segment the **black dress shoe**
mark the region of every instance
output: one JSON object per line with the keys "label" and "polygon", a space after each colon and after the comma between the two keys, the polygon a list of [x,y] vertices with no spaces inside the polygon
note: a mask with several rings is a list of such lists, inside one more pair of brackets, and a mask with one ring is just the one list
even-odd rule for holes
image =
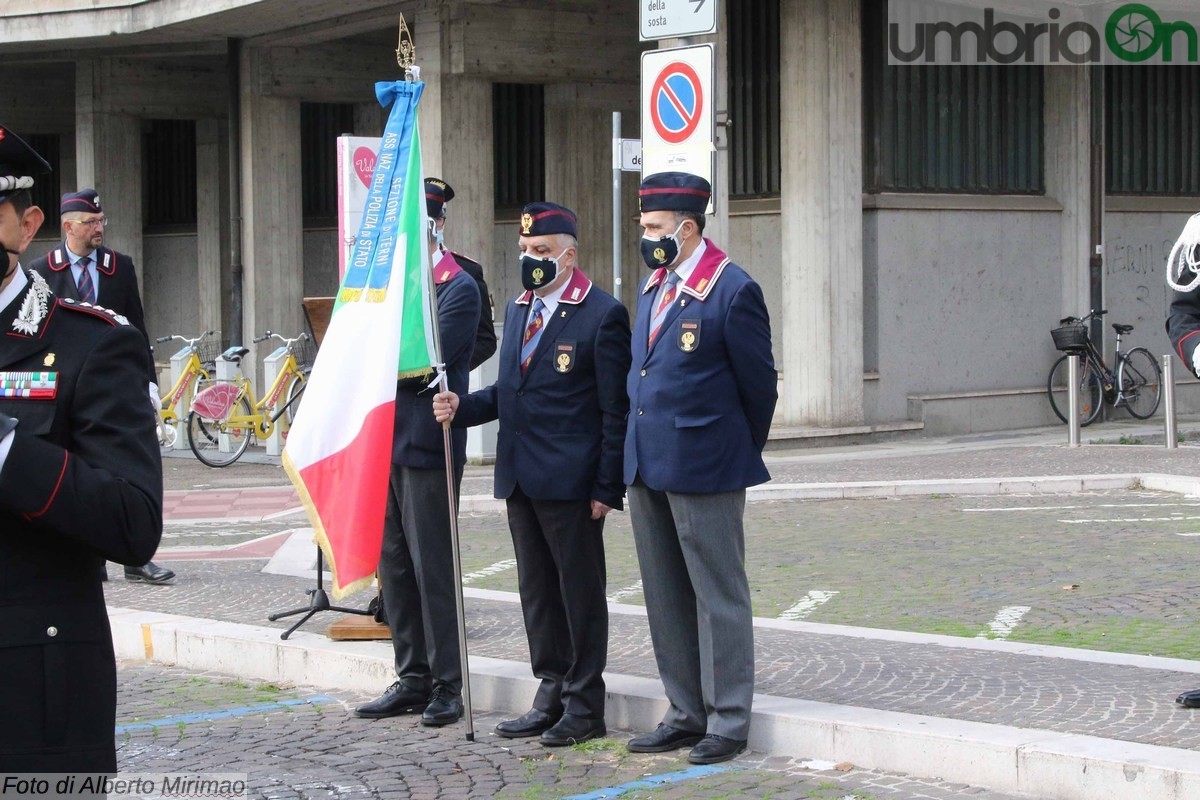
{"label": "black dress shoe", "polygon": [[429,701],[429,693],[425,691],[415,690],[397,680],[377,699],[356,708],[354,712],[355,716],[362,718],[375,719],[414,713],[422,710]]}
{"label": "black dress shoe", "polygon": [[561,715],[551,715],[538,709],[534,708],[519,718],[500,722],[495,728],[497,735],[507,738],[523,738],[537,736],[549,729],[556,723]]}
{"label": "black dress shoe", "polygon": [[685,747],[690,747],[701,741],[704,737],[704,733],[696,733],[675,728],[661,722],[653,732],[630,740],[627,745],[628,751],[642,753],[654,753],[665,752]]}
{"label": "black dress shoe", "polygon": [[558,722],[541,734],[540,741],[544,746],[563,746],[581,743],[589,740],[606,736],[607,731],[604,720],[581,717],[566,712]]}
{"label": "black dress shoe", "polygon": [[163,584],[175,579],[175,574],[172,570],[160,567],[151,561],[140,567],[125,566],[124,571],[126,580],[132,582],[142,582],[154,584]]}
{"label": "black dress shoe", "polygon": [[708,733],[692,749],[687,760],[691,763],[703,765],[724,762],[732,759],[745,750],[747,744],[745,740],[735,740]]}
{"label": "black dress shoe", "polygon": [[435,687],[429,701],[422,714],[421,723],[426,726],[444,726],[455,722],[463,716],[463,706],[460,694],[447,686],[440,685]]}

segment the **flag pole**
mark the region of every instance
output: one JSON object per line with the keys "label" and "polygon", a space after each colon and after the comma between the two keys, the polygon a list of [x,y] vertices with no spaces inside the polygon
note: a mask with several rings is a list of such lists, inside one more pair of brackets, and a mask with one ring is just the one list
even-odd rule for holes
{"label": "flag pole", "polygon": [[[471,696],[462,577],[452,441],[450,423],[446,421],[442,424],[448,507],[451,537],[457,621],[457,629],[462,677],[462,696],[467,741],[475,741]],[[415,47],[402,13],[399,20],[398,45],[396,50],[397,64],[404,69],[406,81],[419,80],[419,68],[415,66]],[[442,352],[436,290],[431,286],[429,305],[433,349],[438,367],[438,384],[440,393],[449,391]]]}

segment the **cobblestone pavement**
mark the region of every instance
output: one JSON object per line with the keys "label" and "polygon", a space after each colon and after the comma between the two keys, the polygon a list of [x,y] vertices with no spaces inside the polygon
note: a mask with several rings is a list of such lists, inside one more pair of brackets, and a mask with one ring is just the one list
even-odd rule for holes
{"label": "cobblestone pavement", "polygon": [[423,800],[455,798],[504,798],[531,800],[574,797],[675,798],[748,798],[844,800],[1011,800],[1008,796],[963,786],[794,757],[772,757],[752,752],[718,768],[697,768],[687,764],[684,751],[659,755],[630,754],[623,745],[631,733],[611,729],[607,738],[568,748],[546,749],[534,740],[505,740],[490,733],[499,715],[475,714],[475,742],[466,741],[464,724],[441,729],[423,728],[413,716],[374,721],[355,719],[349,710],[368,698],[317,690],[291,689],[161,666],[125,663],[120,668],[117,741],[120,773],[246,773],[251,798],[337,798],[372,797]]}

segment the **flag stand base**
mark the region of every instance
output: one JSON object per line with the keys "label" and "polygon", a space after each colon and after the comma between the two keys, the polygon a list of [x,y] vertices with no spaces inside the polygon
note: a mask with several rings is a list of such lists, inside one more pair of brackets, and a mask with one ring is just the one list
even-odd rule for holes
{"label": "flag stand base", "polygon": [[326,592],[323,587],[323,554],[318,546],[317,551],[316,574],[317,586],[304,592],[310,597],[308,606],[268,615],[268,621],[274,621],[298,614],[305,614],[294,625],[280,635],[280,639],[287,640],[291,634],[318,612],[329,611],[360,615],[368,615],[371,611],[360,609],[354,609],[332,605]]}

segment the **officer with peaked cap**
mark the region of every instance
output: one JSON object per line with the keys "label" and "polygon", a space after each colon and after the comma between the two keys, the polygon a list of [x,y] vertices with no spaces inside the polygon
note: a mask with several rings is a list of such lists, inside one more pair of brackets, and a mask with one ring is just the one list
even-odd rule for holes
{"label": "officer with peaked cap", "polygon": [[[379,571],[380,590],[395,657],[396,680],[378,698],[354,709],[361,718],[381,718],[420,712],[422,725],[441,726],[456,722],[463,714],[460,652],[443,428],[434,420],[431,408],[434,391],[428,387],[432,375],[402,378],[397,385],[391,474]],[[466,393],[480,319],[481,294],[478,285],[449,252],[438,249],[430,235],[430,267],[436,287],[437,317],[447,385],[451,391]],[[466,459],[466,430],[451,432],[455,496],[458,492]]]}
{"label": "officer with peaked cap", "polygon": [[530,712],[498,724],[495,732],[506,739],[538,736],[545,746],[569,745],[606,735],[604,669],[608,639],[605,560],[602,536],[606,513],[621,508],[624,490],[621,465],[628,401],[623,384],[629,368],[629,317],[624,305],[592,283],[579,267],[576,217],[570,210],[549,202],[527,204],[520,218],[520,270],[525,291],[508,304],[496,384],[466,396],[446,392],[433,398],[438,421],[452,420],[455,427],[476,425],[499,419],[494,495],[504,499],[518,567],[519,587],[533,673],[540,681]]}
{"label": "officer with peaked cap", "polygon": [[456,196],[453,188],[442,179],[430,177],[424,180],[427,211],[430,227],[430,234],[438,257],[450,256],[458,263],[459,267],[474,279],[479,288],[480,300],[480,316],[473,350],[469,365],[472,371],[493,355],[497,348],[491,298],[483,273],[483,267],[478,262],[459,253],[450,251],[444,244],[444,231],[449,203]]}
{"label": "officer with peaked cap", "polygon": [[[45,255],[31,262],[30,267],[44,278],[57,297],[88,303],[110,310],[125,318],[144,337],[144,363],[148,392],[153,408],[158,408],[160,404],[153,358],[148,339],[133,258],[103,245],[108,222],[103,210],[99,194],[93,188],[62,195],[60,203],[61,224],[65,239]],[[175,573],[152,562],[126,566],[124,572],[126,581],[159,584],[167,583],[175,578]]]}
{"label": "officer with peaked cap", "polygon": [[750,594],[744,567],[744,489],[769,479],[762,457],[778,393],[768,314],[759,284],[702,235],[710,190],[707,180],[687,173],[671,172],[648,176],[640,186],[642,256],[652,272],[641,286],[632,336],[632,366],[626,383],[631,404],[623,459],[631,518],[655,656],[670,706],[658,729],[628,742],[633,752],[663,752],[692,745],[689,761],[705,765],[731,759],[746,748],[754,683],[753,632]]}
{"label": "officer with peaked cap", "polygon": [[0,243],[5,251],[0,268],[0,532],[0,718],[0,773],[115,773],[116,668],[100,573],[104,559],[133,565],[147,563],[160,541],[162,522],[162,474],[153,413],[145,398],[143,336],[112,313],[56,296],[40,274],[22,268],[18,260],[45,218],[28,192],[36,177],[49,171],[47,163],[13,132],[0,124]]}

